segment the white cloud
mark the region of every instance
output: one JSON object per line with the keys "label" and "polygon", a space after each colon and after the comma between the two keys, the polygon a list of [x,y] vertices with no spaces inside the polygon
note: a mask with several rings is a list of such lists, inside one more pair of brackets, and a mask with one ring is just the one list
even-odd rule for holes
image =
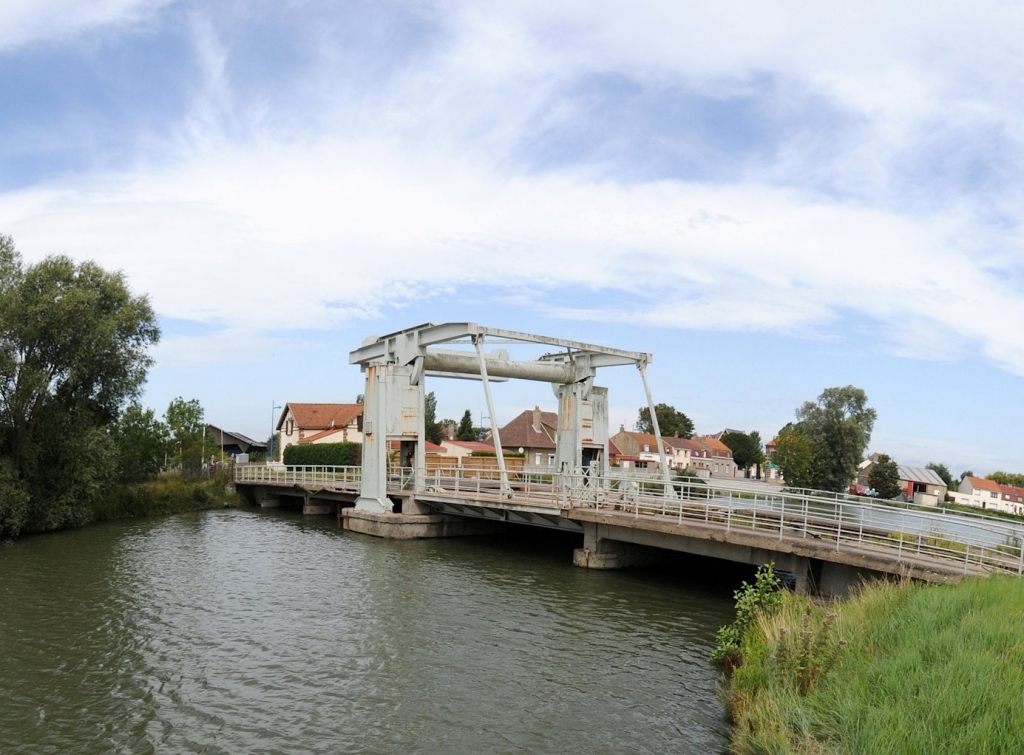
{"label": "white cloud", "polygon": [[157,11],[174,0],[51,0],[50,0],[5,0],[0,5],[0,52],[13,50],[35,42],[63,41],[90,32],[107,27],[130,27],[148,20]]}

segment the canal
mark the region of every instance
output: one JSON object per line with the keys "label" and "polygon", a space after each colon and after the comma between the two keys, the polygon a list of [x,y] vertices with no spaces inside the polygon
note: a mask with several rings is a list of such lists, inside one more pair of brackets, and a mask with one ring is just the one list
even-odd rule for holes
{"label": "canal", "polygon": [[7,753],[582,753],[719,753],[726,749],[728,727],[717,691],[718,673],[707,661],[717,627],[732,619],[731,593],[743,576],[706,560],[660,570],[593,572],[571,566],[572,537],[534,529],[500,537],[395,542],[339,532],[332,518],[312,519],[284,512],[222,511],[107,524],[0,545],[0,752]]}

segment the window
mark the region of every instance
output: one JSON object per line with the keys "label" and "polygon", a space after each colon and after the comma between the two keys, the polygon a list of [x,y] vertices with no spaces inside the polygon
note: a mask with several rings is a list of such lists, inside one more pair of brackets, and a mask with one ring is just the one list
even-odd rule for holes
{"label": "window", "polygon": [[990,492],[990,498],[998,498],[998,493],[996,492]]}
{"label": "window", "polygon": [[288,419],[286,425],[286,433],[289,437],[293,434],[294,428],[294,419]]}

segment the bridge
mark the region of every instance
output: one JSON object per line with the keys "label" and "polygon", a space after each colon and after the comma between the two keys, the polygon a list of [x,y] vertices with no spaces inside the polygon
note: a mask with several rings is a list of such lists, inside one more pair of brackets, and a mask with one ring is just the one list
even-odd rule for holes
{"label": "bridge", "polygon": [[[308,511],[327,504],[336,509],[345,529],[384,537],[409,538],[497,532],[507,523],[579,532],[583,543],[574,553],[574,563],[582,567],[608,569],[655,562],[669,553],[688,553],[756,565],[773,561],[780,570],[792,573],[799,590],[841,596],[861,580],[891,575],[930,581],[954,581],[968,575],[1000,573],[1024,574],[1023,523],[901,504],[880,503],[875,499],[810,491],[760,488],[738,481],[665,481],[649,476],[562,474],[540,471],[510,475],[511,498],[503,490],[499,474],[478,470],[438,469],[429,474],[409,468],[393,468],[387,476],[388,494],[397,509],[391,512],[364,512],[354,507],[361,490],[362,467],[297,467],[242,465],[235,468],[235,482],[257,501],[276,505],[282,496],[304,501]],[[414,491],[417,479],[426,481],[423,491]]]}
{"label": "bridge", "polygon": [[[325,513],[336,507],[345,529],[390,538],[434,537],[493,532],[512,524],[568,530],[583,535],[572,559],[580,567],[608,569],[654,562],[674,553],[688,553],[756,565],[770,562],[793,575],[798,590],[839,596],[865,578],[895,575],[933,581],[954,580],[970,574],[1024,571],[1021,527],[993,518],[953,514],[813,491],[786,491],[752,488],[719,480],[680,482],[672,480],[646,370],[653,358],[650,354],[469,323],[425,324],[366,340],[349,357],[366,375],[361,467],[238,466],[234,482],[260,505],[273,505],[284,497],[300,498],[307,513]],[[426,469],[424,443],[424,384],[427,377],[478,379],[483,387],[495,450],[496,470]],[[511,378],[548,383],[559,402],[553,468],[511,473],[506,467],[489,384]],[[599,369],[633,365],[641,377],[660,457],[658,476],[625,476],[608,464],[608,389],[594,385]],[[544,350],[528,359],[510,357],[509,348]],[[484,344],[503,347],[487,352]]]}

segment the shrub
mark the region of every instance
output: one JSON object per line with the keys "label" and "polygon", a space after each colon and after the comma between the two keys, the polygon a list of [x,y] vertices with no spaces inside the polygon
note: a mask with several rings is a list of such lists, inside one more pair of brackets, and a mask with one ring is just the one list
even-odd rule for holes
{"label": "shrub", "polygon": [[716,663],[730,666],[736,666],[742,663],[740,648],[743,637],[747,630],[761,614],[772,614],[782,602],[782,595],[779,591],[780,580],[774,571],[774,563],[768,563],[758,568],[753,586],[744,581],[734,595],[736,602],[736,618],[733,623],[720,628],[716,637],[716,644],[710,658]]}
{"label": "shrub", "polygon": [[285,465],[292,466],[357,466],[361,464],[361,444],[350,442],[337,443],[309,444],[287,446],[285,450],[283,460]]}

